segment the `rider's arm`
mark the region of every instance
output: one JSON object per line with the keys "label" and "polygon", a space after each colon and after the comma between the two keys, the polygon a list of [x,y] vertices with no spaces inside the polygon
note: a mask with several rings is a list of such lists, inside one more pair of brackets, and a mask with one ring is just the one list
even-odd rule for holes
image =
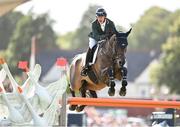
{"label": "rider's arm", "polygon": [[108,26],[109,30],[108,28],[106,35],[107,34],[106,36],[110,39],[112,35],[117,34],[118,33],[113,22],[109,20],[109,23],[107,24],[109,27]]}
{"label": "rider's arm", "polygon": [[114,22],[109,19],[107,19],[108,23],[109,23],[110,31],[109,30],[110,33],[108,34],[112,35],[117,33],[117,32]]}

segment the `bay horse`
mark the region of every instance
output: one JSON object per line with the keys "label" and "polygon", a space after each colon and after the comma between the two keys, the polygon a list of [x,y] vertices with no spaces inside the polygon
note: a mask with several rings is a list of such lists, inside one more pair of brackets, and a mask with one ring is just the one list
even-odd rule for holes
{"label": "bay horse", "polygon": [[[92,69],[94,73],[98,80],[98,81],[95,82],[90,79],[89,76],[83,77],[85,76],[81,76],[81,71],[83,67],[85,60],[86,53],[80,54],[75,56],[71,63],[69,70],[69,77],[70,85],[69,83],[70,91],[73,97],[75,97],[75,93],[78,92],[80,93],[82,97],[86,97],[89,95],[90,97],[97,98],[97,96],[96,91],[108,86],[109,87],[108,94],[111,96],[113,96],[115,92],[115,83],[114,79],[121,80],[122,82],[122,86],[119,93],[121,96],[125,96],[126,92],[127,80],[126,81],[127,70],[125,66],[124,68],[125,58],[125,54],[127,50],[127,47],[128,43],[127,38],[130,32],[131,32],[131,28],[128,32],[124,33],[120,33],[118,32],[110,37],[110,39],[103,40],[99,43],[97,44],[98,46],[98,50],[96,59],[95,63],[91,66],[91,71]],[[75,110],[79,112],[83,110],[85,106],[86,105],[79,105],[81,106],[75,105],[70,105],[69,108],[71,110]]]}

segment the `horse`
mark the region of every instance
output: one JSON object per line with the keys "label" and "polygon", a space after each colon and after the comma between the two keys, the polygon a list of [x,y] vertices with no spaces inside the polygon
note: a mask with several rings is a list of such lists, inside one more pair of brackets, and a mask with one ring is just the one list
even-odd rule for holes
{"label": "horse", "polygon": [[[75,93],[78,92],[80,93],[82,97],[90,97],[97,98],[97,96],[96,91],[104,88],[108,86],[109,88],[108,92],[109,96],[113,96],[115,92],[115,79],[122,81],[122,86],[119,93],[121,97],[126,95],[126,88],[127,84],[128,84],[126,79],[127,73],[127,69],[128,68],[124,67],[125,61],[125,54],[127,50],[128,40],[127,41],[128,36],[131,31],[131,28],[128,32],[122,33],[118,32],[114,34],[108,39],[98,42],[97,55],[96,59],[94,63],[91,67],[91,70],[95,73],[93,73],[96,78],[97,79],[93,81],[93,79],[91,75],[85,76],[81,76],[81,71],[83,67],[85,60],[85,58],[86,54],[84,53],[76,55],[72,61],[69,68],[69,86],[72,97],[76,97]],[[70,105],[69,108],[71,110],[75,110],[78,112],[82,111],[84,109],[85,105],[79,105],[81,106],[75,105]]]}

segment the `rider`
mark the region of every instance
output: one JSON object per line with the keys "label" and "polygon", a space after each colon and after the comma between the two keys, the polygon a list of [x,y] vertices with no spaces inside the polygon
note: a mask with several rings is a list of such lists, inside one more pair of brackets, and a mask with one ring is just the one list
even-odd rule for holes
{"label": "rider", "polygon": [[87,52],[86,57],[85,65],[82,70],[81,73],[82,76],[87,76],[87,72],[89,69],[91,65],[90,66],[90,62],[92,62],[94,53],[96,49],[97,45],[97,42],[101,40],[107,39],[108,37],[108,39],[114,34],[117,32],[114,24],[111,20],[107,18],[107,14],[105,10],[106,9],[100,8],[99,7],[96,11],[96,17],[95,21],[92,22],[92,31],[89,35],[89,47]]}

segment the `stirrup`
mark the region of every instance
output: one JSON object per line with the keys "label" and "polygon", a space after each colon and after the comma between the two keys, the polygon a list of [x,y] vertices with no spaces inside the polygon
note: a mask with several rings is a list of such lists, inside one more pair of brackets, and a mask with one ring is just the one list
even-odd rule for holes
{"label": "stirrup", "polygon": [[87,66],[83,67],[83,69],[81,71],[81,76],[87,76],[88,67]]}

